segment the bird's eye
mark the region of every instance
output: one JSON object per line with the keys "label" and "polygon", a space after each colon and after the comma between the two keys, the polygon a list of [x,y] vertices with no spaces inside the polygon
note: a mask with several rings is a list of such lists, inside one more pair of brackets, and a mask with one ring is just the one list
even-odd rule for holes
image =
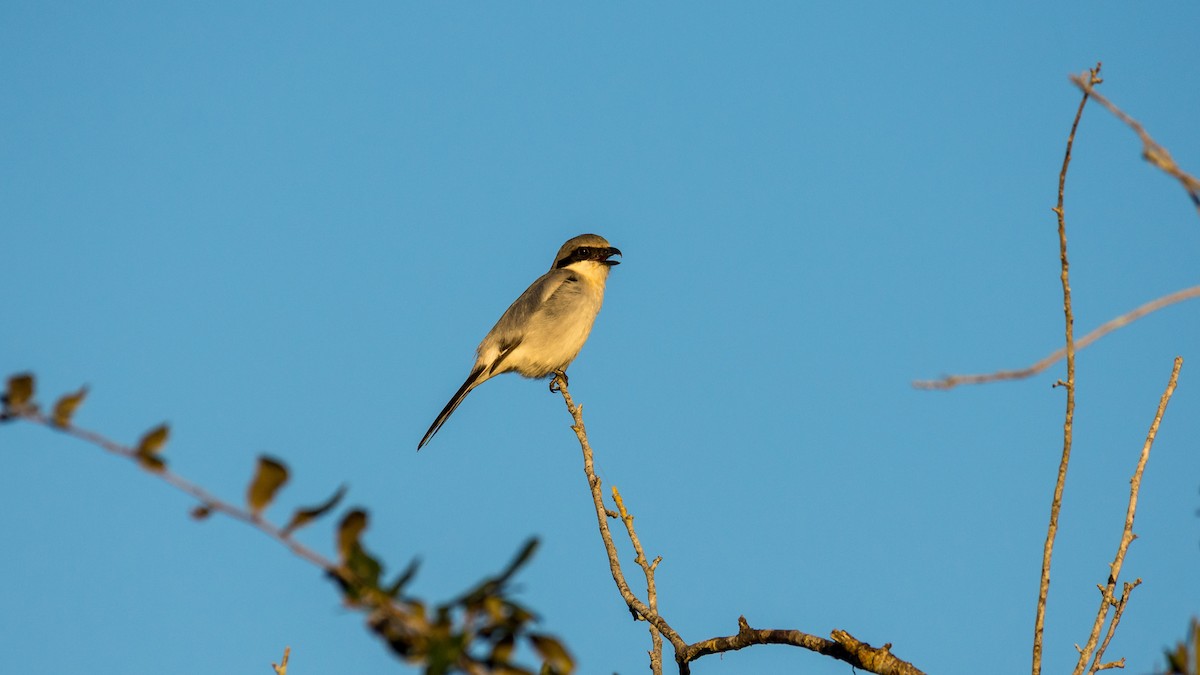
{"label": "bird's eye", "polygon": [[576,250],[578,255],[585,258],[591,256],[591,250],[587,247],[582,247]]}

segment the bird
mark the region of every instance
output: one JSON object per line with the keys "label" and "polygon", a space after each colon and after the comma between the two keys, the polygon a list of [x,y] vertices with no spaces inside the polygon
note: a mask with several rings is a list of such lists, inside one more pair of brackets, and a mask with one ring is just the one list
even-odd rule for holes
{"label": "bird", "polygon": [[597,234],[583,234],[567,240],[559,250],[549,271],[533,282],[508,308],[479,344],[474,365],[468,377],[438,415],[417,446],[418,451],[432,438],[471,391],[493,377],[508,372],[515,372],[527,378],[540,379],[552,374],[562,374],[577,356],[587,339],[602,305],[607,277],[611,268],[620,263],[609,258],[623,254]]}

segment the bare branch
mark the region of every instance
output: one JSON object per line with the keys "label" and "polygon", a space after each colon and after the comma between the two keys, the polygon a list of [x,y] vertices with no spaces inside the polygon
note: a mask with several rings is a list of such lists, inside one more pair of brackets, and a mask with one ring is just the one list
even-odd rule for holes
{"label": "bare branch", "polygon": [[1200,180],[1182,170],[1175,162],[1167,149],[1156,142],[1148,133],[1141,124],[1120,109],[1105,97],[1094,90],[1095,81],[1073,74],[1069,79],[1087,95],[1092,96],[1115,116],[1136,132],[1143,144],[1142,155],[1144,159],[1179,181],[1191,199],[1199,214],[1200,212]]}
{"label": "bare branch", "polygon": [[712,638],[689,645],[685,659],[689,662],[706,655],[739,650],[750,646],[764,644],[780,644],[800,647],[829,656],[870,672],[891,675],[922,675],[922,671],[890,654],[891,644],[876,648],[858,640],[844,631],[834,630],[830,640],[796,630],[752,629],[743,615],[738,620],[739,632],[733,636]]}
{"label": "bare branch", "polygon": [[[961,385],[986,383],[1027,378],[1042,372],[1065,357],[1067,351],[1063,347],[1025,369],[1006,370],[985,374],[955,375],[947,376],[937,380],[921,380],[913,382],[914,388],[946,390]],[[1189,299],[1200,297],[1200,286],[1192,286],[1161,297],[1144,304],[1133,310],[1103,324],[1075,342],[1076,353],[1108,334],[1129,324],[1153,312]]]}
{"label": "bare branch", "polygon": [[[1050,578],[1051,562],[1065,482],[1072,447],[1075,398],[1075,350],[1073,326],[1074,319],[1072,310],[1064,206],[1065,185],[1075,134],[1089,96],[1086,91],[1081,100],[1072,124],[1059,177],[1057,205],[1053,210],[1057,214],[1062,288],[1065,323],[1065,352],[1067,364],[1066,395],[1063,448],[1051,506],[1051,512],[1043,552],[1043,558],[1036,609],[1032,664],[1032,675],[1041,674],[1045,612]],[[1095,85],[1101,82],[1099,75],[1101,64],[1097,63],[1096,67],[1090,70],[1089,80]]]}
{"label": "bare branch", "polygon": [[[1130,482],[1130,493],[1122,536],[1112,563],[1106,586],[1102,588],[1101,604],[1087,642],[1081,652],[1073,675],[1081,675],[1095,647],[1110,607],[1118,608],[1104,643],[1105,647],[1114,631],[1130,592],[1140,583],[1140,579],[1131,584],[1125,584],[1121,599],[1117,599],[1114,594],[1125,556],[1130,544],[1136,537],[1133,527],[1142,476],[1162,418],[1176,387],[1178,376],[1183,363],[1182,357],[1176,357],[1168,383],[1160,401]],[[1096,660],[1090,672],[1095,673],[1098,669],[1099,660],[1103,655],[1103,647],[1096,654]]]}
{"label": "bare branch", "polygon": [[688,645],[658,612],[636,597],[629,588],[622,572],[615,544],[607,521],[609,516],[620,517],[628,529],[647,579],[651,598],[655,598],[652,582],[653,572],[661,558],[647,565],[640,544],[632,528],[632,517],[628,515],[618,491],[613,490],[619,513],[614,514],[604,506],[600,478],[595,473],[593,452],[587,437],[582,415],[582,406],[575,404],[569,393],[566,379],[561,372],[555,375],[553,388],[561,394],[574,422],[573,427],[584,455],[584,469],[592,495],[601,537],[609,560],[610,569],[619,592],[636,617],[644,618],[673,645],[680,675],[690,675],[690,662],[706,655],[736,650],[755,644],[785,644],[804,648],[844,661],[857,668],[885,675],[923,675],[920,670],[890,653],[890,644],[878,649],[854,638],[844,631],[834,629],[831,640],[794,630],[752,629],[743,617],[739,618],[739,633],[733,636],[713,638]]}

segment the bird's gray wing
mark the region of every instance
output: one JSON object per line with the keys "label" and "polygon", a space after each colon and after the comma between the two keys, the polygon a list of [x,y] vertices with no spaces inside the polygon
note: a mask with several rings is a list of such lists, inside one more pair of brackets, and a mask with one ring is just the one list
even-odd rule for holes
{"label": "bird's gray wing", "polygon": [[548,300],[565,285],[579,281],[574,272],[563,269],[556,269],[549,272],[536,280],[514,301],[497,322],[480,346],[481,350],[487,345],[495,345],[502,352],[508,352],[522,340],[532,318],[544,308]]}

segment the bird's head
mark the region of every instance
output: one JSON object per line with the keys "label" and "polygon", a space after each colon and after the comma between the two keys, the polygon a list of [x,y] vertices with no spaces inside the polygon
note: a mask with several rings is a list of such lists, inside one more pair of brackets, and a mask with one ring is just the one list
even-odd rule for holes
{"label": "bird's head", "polygon": [[584,234],[575,237],[565,242],[558,252],[552,269],[559,269],[567,267],[579,262],[590,261],[606,267],[612,267],[620,263],[609,258],[615,255],[621,255],[621,250],[611,246],[603,237],[593,234]]}

